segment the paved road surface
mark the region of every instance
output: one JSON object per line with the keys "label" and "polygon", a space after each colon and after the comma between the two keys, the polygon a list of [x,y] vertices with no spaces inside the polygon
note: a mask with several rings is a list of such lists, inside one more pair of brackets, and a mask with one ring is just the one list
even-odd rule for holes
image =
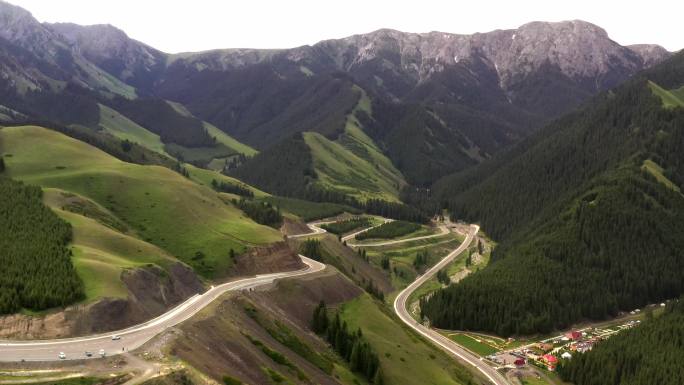
{"label": "paved road surface", "polygon": [[[275,279],[294,277],[314,273],[324,269],[325,265],[300,255],[307,267],[302,270],[259,275],[214,286],[202,295],[198,294],[190,298],[175,308],[150,321],[122,330],[99,335],[57,340],[25,341],[0,341],[0,361],[6,362],[27,361],[59,361],[58,354],[64,352],[67,360],[72,359],[86,359],[85,351],[93,352],[93,358],[98,358],[100,349],[104,349],[107,356],[119,354],[136,349],[163,331],[188,319],[197,313],[227,291],[244,290],[272,283]],[[111,340],[114,335],[120,336],[121,340]]]}
{"label": "paved road surface", "polygon": [[[296,238],[307,237],[320,234],[326,233],[327,231],[319,226],[323,225],[338,222],[336,221],[325,221],[321,222],[316,222],[306,223],[310,230],[312,231],[307,233],[293,235],[289,235],[288,238]],[[341,238],[341,241],[347,241],[354,238],[357,235],[370,230],[371,229],[392,221],[392,219],[384,219],[382,223],[378,225],[363,229],[353,233],[345,236]]]}
{"label": "paved road surface", "polygon": [[345,236],[341,238],[341,241],[344,242],[349,241],[347,240],[353,239],[359,234],[366,232],[372,229],[380,226],[386,223],[392,222],[393,220],[391,219],[383,218],[383,222],[381,224],[367,228],[360,230]]}
{"label": "paved road surface", "polygon": [[495,385],[510,385],[505,377],[478,357],[463,348],[448,338],[431,329],[424,326],[415,320],[409,313],[406,307],[408,298],[414,291],[438,272],[466,249],[470,244],[479,230],[479,226],[475,225],[471,225],[471,230],[462,244],[424,274],[420,276],[397,296],[394,302],[394,311],[404,323],[448,353],[473,366],[483,373],[485,377]]}
{"label": "paved road surface", "polygon": [[325,222],[317,222],[307,223],[307,225],[311,231],[312,232],[293,235],[288,235],[288,238],[296,238],[307,237],[320,234],[326,233],[328,231],[318,226],[336,222],[334,221],[327,221]]}
{"label": "paved road surface", "polygon": [[351,247],[378,247],[398,244],[420,240],[428,239],[432,238],[439,237],[449,234],[449,230],[447,226],[443,225],[439,225],[440,232],[438,233],[429,235],[410,238],[395,240],[379,242],[371,243],[366,243],[356,244],[348,243],[347,245]]}

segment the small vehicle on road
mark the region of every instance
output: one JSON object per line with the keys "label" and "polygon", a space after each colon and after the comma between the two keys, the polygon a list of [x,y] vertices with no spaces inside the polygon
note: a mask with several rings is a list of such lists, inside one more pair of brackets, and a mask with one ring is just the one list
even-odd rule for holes
{"label": "small vehicle on road", "polygon": [[86,358],[87,357],[92,357],[93,354],[91,353],[93,352],[87,351],[85,353]]}
{"label": "small vehicle on road", "polygon": [[105,353],[104,349],[100,349],[99,354],[101,357],[105,357],[106,353]]}
{"label": "small vehicle on road", "polygon": [[64,352],[59,352],[58,357],[61,359],[66,359],[66,356]]}
{"label": "small vehicle on road", "polygon": [[117,335],[115,335],[110,339],[115,340],[121,340],[121,336]]}

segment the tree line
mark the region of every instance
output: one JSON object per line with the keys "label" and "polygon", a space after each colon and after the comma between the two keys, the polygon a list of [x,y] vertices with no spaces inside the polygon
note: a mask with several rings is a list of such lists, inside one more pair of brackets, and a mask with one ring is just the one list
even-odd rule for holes
{"label": "tree line", "polygon": [[350,331],[345,320],[342,322],[337,312],[334,317],[330,317],[325,303],[322,300],[314,310],[312,320],[312,330],[316,333],[325,337],[332,347],[349,365],[352,372],[359,373],[374,385],[379,385],[384,384],[380,362],[377,354],[369,343],[366,341],[360,328],[355,331]]}
{"label": "tree line", "polygon": [[[586,110],[561,119],[525,144],[526,150],[505,164],[489,177],[460,193],[453,194],[446,203],[450,209],[472,221],[480,221],[487,232],[496,236],[500,242],[488,267],[437,293],[422,303],[421,311],[439,327],[488,331],[503,335],[542,333],[564,328],[582,319],[601,320],[655,302],[684,294],[684,260],[680,257],[684,246],[684,200],[677,189],[682,187],[679,177],[684,174],[684,109],[663,109],[661,100],[653,95],[643,79],[636,79],[613,93],[601,97]],[[643,166],[645,160],[655,160],[676,188],[667,185]],[[684,58],[680,58],[680,68],[684,78]]]}
{"label": "tree line", "polygon": [[380,238],[385,239],[389,239],[399,237],[417,231],[422,227],[418,224],[404,221],[391,221],[393,222],[388,222],[355,236],[355,239],[360,240]]}
{"label": "tree line", "polygon": [[278,228],[282,225],[283,217],[279,209],[268,202],[258,201],[253,201],[242,198],[240,200],[234,199],[232,200],[233,204],[245,213],[246,215],[257,223],[275,228]]}
{"label": "tree line", "polygon": [[684,300],[670,302],[664,313],[656,318],[650,316],[640,325],[600,343],[587,353],[573,355],[572,359],[561,361],[557,371],[563,380],[579,385],[678,385],[684,383],[684,366],[681,362],[684,352]]}
{"label": "tree line", "polygon": [[254,192],[246,186],[242,184],[231,183],[223,181],[217,181],[216,179],[212,179],[211,185],[216,191],[238,195],[243,197],[252,198],[254,197]]}
{"label": "tree line", "polygon": [[230,171],[231,175],[263,190],[273,194],[289,198],[298,198],[313,202],[335,203],[352,207],[374,215],[378,215],[395,219],[421,223],[428,222],[429,215],[414,207],[397,202],[391,202],[380,199],[370,199],[366,201],[361,201],[343,192],[321,186],[317,183],[318,177],[314,167],[310,148],[305,142],[302,135],[298,133],[281,141],[251,158],[239,167]]}
{"label": "tree line", "polygon": [[427,248],[423,248],[425,249],[420,250],[417,252],[415,257],[413,263],[414,268],[419,271],[425,268],[429,262],[429,252]]}
{"label": "tree line", "polygon": [[321,242],[317,239],[307,239],[301,244],[300,249],[300,253],[305,256],[314,260],[319,261],[323,261],[323,255],[321,249]]}
{"label": "tree line", "polygon": [[367,217],[355,217],[355,218],[344,220],[323,225],[320,227],[331,233],[338,235],[343,234],[362,227],[366,227],[371,225],[371,219]]}
{"label": "tree line", "polygon": [[71,260],[71,252],[67,247],[72,237],[71,225],[61,219],[42,203],[42,190],[38,187],[25,185],[5,177],[0,177],[0,219],[0,266],[0,314],[13,313],[22,308],[38,310],[67,305],[83,299],[85,295],[82,281],[77,274]]}

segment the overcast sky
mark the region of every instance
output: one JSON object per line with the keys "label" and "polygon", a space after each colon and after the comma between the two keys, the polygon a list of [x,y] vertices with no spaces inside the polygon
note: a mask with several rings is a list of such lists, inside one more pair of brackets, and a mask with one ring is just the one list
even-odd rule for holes
{"label": "overcast sky", "polygon": [[657,43],[672,51],[684,48],[684,34],[681,30],[684,0],[575,0],[569,1],[539,0],[413,0],[409,1],[399,0],[191,0],[184,1],[163,0],[10,0],[9,2],[26,8],[40,21],[91,24],[109,23],[123,29],[129,36],[169,53],[206,50],[216,48],[284,48],[316,43],[321,40],[368,32],[381,28],[391,28],[409,32],[439,31],[465,34],[517,27],[529,21],[555,21],[581,19],[597,24],[607,30],[612,39],[623,45],[641,43]]}

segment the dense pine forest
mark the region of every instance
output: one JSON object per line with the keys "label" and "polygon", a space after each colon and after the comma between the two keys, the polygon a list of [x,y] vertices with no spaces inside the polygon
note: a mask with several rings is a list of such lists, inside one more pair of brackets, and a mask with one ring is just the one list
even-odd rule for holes
{"label": "dense pine forest", "polygon": [[232,183],[221,181],[217,181],[216,179],[212,179],[211,186],[217,191],[226,193],[230,193],[249,198],[254,198],[254,193],[247,187],[245,185]]}
{"label": "dense pine forest", "polygon": [[684,356],[684,300],[668,304],[665,313],[654,319],[649,319],[642,325],[599,344],[588,353],[575,355],[571,360],[563,361],[558,368],[558,373],[565,381],[569,381],[577,385],[679,385],[684,383],[684,366],[681,361]]}
{"label": "dense pine forest", "polygon": [[279,209],[268,202],[248,200],[243,198],[238,201],[237,199],[233,199],[233,203],[247,215],[251,219],[260,224],[269,226],[274,228],[278,228],[282,225],[283,217]]}
{"label": "dense pine forest", "polygon": [[70,304],[84,297],[83,285],[75,270],[70,258],[71,253],[67,246],[72,236],[71,226],[59,218],[42,203],[42,190],[38,187],[28,186],[5,177],[0,176],[0,218],[0,266],[0,314],[11,313],[23,308],[38,310]]}
{"label": "dense pine forest", "polygon": [[371,220],[367,217],[359,217],[323,225],[320,227],[331,233],[338,235],[343,234],[362,227],[366,227],[371,225]]}
{"label": "dense pine forest", "polygon": [[313,165],[313,160],[310,149],[305,142],[300,132],[282,141],[268,149],[247,160],[242,166],[229,172],[235,177],[272,194],[290,198],[297,198],[315,202],[333,203],[352,207],[374,215],[378,215],[396,219],[423,223],[428,220],[428,216],[424,211],[405,204],[377,199],[372,199],[362,202],[339,191],[321,187],[316,183],[318,177]]}
{"label": "dense pine forest", "polygon": [[545,332],[564,327],[583,319],[601,319],[654,302],[677,297],[684,291],[684,197],[680,191],[684,183],[684,109],[666,109],[648,86],[647,78],[668,89],[679,87],[684,81],[684,53],[671,60],[618,88],[598,97],[586,109],[559,120],[522,145],[525,151],[513,150],[509,161],[481,167],[488,175],[463,174],[442,182],[437,194],[451,211],[470,221],[479,222],[500,244],[494,253],[489,267],[437,293],[422,304],[422,311],[437,327],[484,330],[506,335]]}

